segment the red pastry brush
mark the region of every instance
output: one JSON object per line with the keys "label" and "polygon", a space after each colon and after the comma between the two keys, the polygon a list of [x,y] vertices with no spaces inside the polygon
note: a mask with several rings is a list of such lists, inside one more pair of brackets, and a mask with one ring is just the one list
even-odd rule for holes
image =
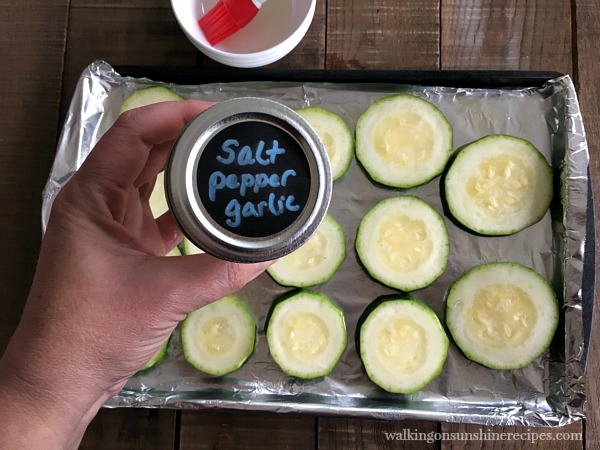
{"label": "red pastry brush", "polygon": [[212,47],[244,27],[252,20],[262,5],[268,0],[219,0],[217,4],[206,14],[198,21],[200,27]]}

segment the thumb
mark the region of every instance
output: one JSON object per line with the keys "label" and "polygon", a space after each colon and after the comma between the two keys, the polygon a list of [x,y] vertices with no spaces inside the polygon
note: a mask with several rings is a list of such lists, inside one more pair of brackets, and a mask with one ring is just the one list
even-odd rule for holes
{"label": "thumb", "polygon": [[168,291],[166,297],[170,299],[169,306],[176,315],[184,315],[234,292],[240,289],[263,272],[272,262],[271,261],[251,264],[229,262],[221,260],[208,254],[196,254],[196,255],[165,257],[153,257],[149,262],[149,268],[154,276],[159,273],[161,279],[166,278],[167,284],[161,283]]}

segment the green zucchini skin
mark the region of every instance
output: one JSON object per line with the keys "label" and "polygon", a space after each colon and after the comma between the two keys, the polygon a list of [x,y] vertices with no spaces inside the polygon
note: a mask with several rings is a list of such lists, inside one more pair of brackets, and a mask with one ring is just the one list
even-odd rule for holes
{"label": "green zucchini skin", "polygon": [[[344,261],[346,257],[346,247],[345,234],[341,225],[331,216],[327,214],[318,229],[304,246],[311,245],[315,237],[319,232],[326,240],[328,245],[319,248],[327,250],[319,255],[325,260],[319,267],[319,271],[315,271],[314,267],[310,269],[300,269],[296,267],[295,273],[290,268],[288,258],[293,256],[296,252],[300,251],[303,247],[282,258],[265,270],[277,284],[283,286],[305,288],[325,283],[333,277]],[[300,260],[306,263],[306,258]],[[314,253],[308,253],[313,257]],[[311,249],[315,247],[307,247]]]}
{"label": "green zucchini skin", "polygon": [[122,114],[127,111],[149,105],[166,101],[179,101],[184,99],[182,97],[165,87],[161,86],[156,86],[154,87],[138,90],[132,93],[128,98],[123,101],[119,110],[119,114]]}
{"label": "green zucchini skin", "polygon": [[193,244],[187,237],[184,237],[181,242],[182,255],[202,254],[204,252]]}
{"label": "green zucchini skin", "polygon": [[[355,131],[355,151],[357,158],[368,177],[377,184],[388,187],[406,189],[416,187],[427,183],[441,174],[444,170],[453,150],[453,130],[452,126],[444,114],[433,104],[417,96],[409,94],[396,94],[381,98],[371,104],[358,120]],[[371,120],[371,116],[377,113],[380,108],[392,103],[404,101],[411,102],[422,107],[434,117],[441,134],[446,134],[445,142],[441,146],[439,161],[434,163],[428,162],[429,166],[422,167],[423,176],[414,179],[409,181],[398,174],[385,174],[377,167],[378,163],[371,154],[372,145],[369,141],[369,133],[370,129],[367,123]]]}
{"label": "green zucchini skin", "polygon": [[[448,230],[443,217],[435,208],[418,197],[409,195],[391,197],[381,200],[370,209],[362,218],[358,228],[355,246],[359,262],[373,280],[392,288],[406,292],[414,291],[429,286],[445,272],[450,251],[450,239]],[[402,214],[412,218],[418,219],[429,224],[430,240],[434,245],[432,259],[424,263],[430,270],[427,274],[422,273],[412,274],[411,276],[395,273],[376,257],[372,256],[377,251],[373,247],[372,231],[377,231],[376,218],[385,217],[385,212]],[[410,217],[410,211],[417,211],[420,207],[420,213]],[[416,272],[424,271],[422,266]]]}
{"label": "green zucchini skin", "polygon": [[[255,352],[258,336],[256,319],[252,310],[244,300],[234,295],[229,295],[188,314],[181,324],[181,337],[184,359],[192,366],[202,372],[215,377],[221,377],[238,370],[248,361]],[[231,320],[236,313],[238,317],[242,317],[243,321],[238,322],[238,331],[241,324],[245,327],[240,333],[246,334],[250,340],[244,347],[244,342],[238,334],[234,346],[238,351],[232,354],[237,358],[229,358],[227,366],[225,357],[216,362],[210,360],[213,358],[218,360],[220,356],[208,355],[197,347],[195,342],[197,338],[194,332],[198,331],[197,325],[202,324],[197,322],[200,314],[216,314],[222,314],[215,317],[227,317]],[[205,307],[212,309],[201,312]],[[236,325],[234,319],[229,325]]]}
{"label": "green zucchini skin", "polygon": [[[485,136],[461,147],[452,155],[440,180],[440,190],[444,214],[458,227],[462,230],[478,236],[507,236],[515,234],[537,223],[543,219],[551,204],[555,188],[552,168],[548,163],[545,158],[533,144],[527,140],[510,135],[499,134]],[[477,225],[474,219],[463,212],[459,212],[457,206],[460,202],[450,186],[456,186],[455,178],[464,179],[465,175],[459,172],[473,154],[486,151],[484,146],[493,146],[494,142],[502,143],[503,142],[521,146],[531,157],[536,177],[536,183],[540,183],[540,197],[532,201],[534,211],[529,219],[522,221],[519,225],[500,228],[495,224],[490,227],[483,225]]]}
{"label": "green zucchini skin", "polygon": [[[548,281],[537,272],[529,267],[513,262],[499,262],[478,265],[466,271],[454,282],[449,291],[446,301],[446,325],[454,342],[466,358],[488,368],[498,370],[515,370],[524,368],[547,351],[556,332],[559,319],[559,310],[556,294]],[[539,318],[536,323],[530,326],[534,333],[533,337],[528,337],[532,348],[492,348],[485,345],[485,341],[472,339],[464,332],[465,320],[460,314],[464,304],[469,305],[470,300],[463,292],[473,292],[479,287],[478,293],[491,285],[497,285],[502,283],[513,285],[524,290],[529,296]]]}
{"label": "green zucchini skin", "polygon": [[[356,342],[357,351],[367,374],[371,381],[382,389],[391,393],[408,395],[418,392],[438,377],[443,371],[444,364],[448,354],[449,342],[445,329],[434,310],[425,303],[407,293],[400,293],[377,297],[362,313],[357,323]],[[373,367],[369,370],[369,353],[377,350],[370,349],[365,341],[366,327],[374,325],[368,323],[369,319],[378,313],[379,309],[393,308],[395,304],[402,305],[409,305],[421,311],[430,322],[428,325],[433,328],[428,329],[428,338],[438,340],[435,351],[439,351],[438,356],[434,355],[434,369],[425,374],[423,379],[416,381],[409,386],[392,386],[385,382]],[[402,378],[402,373],[397,375]]]}
{"label": "green zucchini skin", "polygon": [[165,342],[157,351],[152,357],[143,367],[139,369],[138,374],[142,374],[159,365],[166,360],[168,356],[172,353],[173,349],[172,348],[173,335],[171,334]]}
{"label": "green zucchini skin", "polygon": [[[269,311],[265,326],[265,334],[271,357],[279,368],[288,375],[299,379],[312,380],[319,380],[329,375],[342,357],[347,347],[347,334],[344,315],[342,308],[328,296],[320,292],[304,289],[297,289],[281,296],[274,301]],[[319,307],[319,311],[327,317],[328,311],[323,309],[323,304],[330,313],[326,324],[331,325],[329,329],[332,345],[332,351],[328,347],[325,351],[330,357],[320,361],[327,366],[311,367],[314,361],[319,359],[319,354],[312,360],[304,360],[304,365],[300,366],[298,361],[294,361],[294,356],[286,352],[286,348],[280,346],[278,331],[281,324],[276,322],[285,318],[283,310],[286,306],[292,308],[294,302],[300,302],[307,298],[322,303]],[[334,346],[337,340],[340,346]],[[336,340],[335,333],[339,333]]]}
{"label": "green zucchini skin", "polygon": [[[307,107],[296,110],[315,130],[319,135],[318,119],[322,119],[323,122],[327,121],[336,128],[347,142],[346,148],[341,148],[343,153],[340,158],[337,164],[330,160],[332,173],[332,178],[334,182],[345,175],[349,168],[353,159],[355,146],[355,140],[354,135],[347,123],[342,117],[335,113],[319,106],[312,107]],[[319,136],[323,141],[323,137]]]}
{"label": "green zucchini skin", "polygon": [[370,303],[367,306],[363,311],[357,320],[355,338],[355,346],[360,357],[360,330],[364,322],[373,311],[383,303],[387,301],[406,300],[416,300],[409,293],[403,292],[397,292],[399,293],[389,294],[379,296]]}

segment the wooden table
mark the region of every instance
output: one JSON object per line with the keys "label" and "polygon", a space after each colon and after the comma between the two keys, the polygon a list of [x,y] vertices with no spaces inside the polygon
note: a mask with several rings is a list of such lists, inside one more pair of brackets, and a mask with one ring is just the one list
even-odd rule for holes
{"label": "wooden table", "polygon": [[[39,246],[41,193],[52,163],[62,118],[80,71],[93,60],[104,59],[112,64],[171,66],[216,66],[196,51],[179,30],[167,0],[126,0],[107,2],[96,0],[30,0],[25,2],[4,0],[0,2],[0,161],[1,175],[0,260],[0,353],[4,349],[18,321],[31,282]],[[321,69],[499,69],[550,70],[571,74],[576,84],[587,129],[593,177],[600,175],[600,11],[597,0],[319,0],[312,27],[297,49],[271,67]],[[218,448],[439,448],[520,448],[561,449],[600,448],[600,333],[596,333],[592,344],[588,376],[589,419],[560,429],[537,430],[554,434],[566,432],[584,433],[582,440],[525,442],[512,440],[485,443],[481,441],[403,442],[386,440],[385,433],[411,431],[477,432],[483,427],[430,422],[362,420],[301,415],[240,412],[149,410],[102,410],[90,427],[81,448],[123,449]],[[517,431],[507,426],[493,431]],[[597,199],[600,192],[597,182],[593,188]]]}

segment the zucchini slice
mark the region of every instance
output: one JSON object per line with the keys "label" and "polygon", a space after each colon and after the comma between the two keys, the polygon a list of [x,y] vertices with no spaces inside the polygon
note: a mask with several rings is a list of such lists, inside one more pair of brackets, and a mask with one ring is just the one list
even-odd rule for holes
{"label": "zucchini slice", "polygon": [[308,107],[295,111],[299,114],[310,124],[317,133],[324,145],[328,155],[331,166],[332,176],[334,181],[343,176],[349,168],[354,152],[354,138],[352,132],[343,118],[332,112],[320,107]]}
{"label": "zucchini slice", "polygon": [[492,369],[518,369],[526,366],[548,349],[557,327],[559,314],[557,298],[549,282],[532,269],[516,263],[491,263],[478,266],[468,271],[453,284],[448,295],[446,310],[446,324],[456,344],[469,359]]}
{"label": "zucchini slice", "polygon": [[266,270],[277,283],[285,286],[306,287],[326,282],[332,277],[344,260],[346,255],[344,231],[340,225],[330,216],[326,215],[320,226],[305,244],[295,251],[281,258]]}
{"label": "zucchini slice", "polygon": [[157,176],[154,188],[151,194],[149,201],[150,207],[154,218],[158,218],[166,212],[168,211],[168,206],[165,193],[164,182],[164,170],[157,175]]}
{"label": "zucchini slice", "polygon": [[450,246],[448,232],[443,217],[431,206],[419,198],[412,196],[403,196],[384,199],[374,206],[362,219],[359,226],[356,242],[358,256],[368,272],[373,278],[390,287],[405,291],[410,291],[423,288],[434,282],[446,269]]}
{"label": "zucchini slice", "polygon": [[234,296],[227,296],[215,302],[205,306],[187,315],[181,326],[181,335],[183,351],[185,360],[200,371],[215,376],[222,376],[239,369],[255,350],[257,328],[254,316],[244,301]]}
{"label": "zucchini slice", "polygon": [[405,294],[385,297],[375,302],[376,306],[369,312],[359,329],[359,348],[360,356],[368,376],[376,384],[385,390],[394,393],[411,394],[421,389],[428,384],[442,372],[447,355],[449,340],[435,312],[422,302]]}
{"label": "zucchini slice", "polygon": [[[128,110],[166,101],[184,100],[183,98],[166,88],[158,85],[157,87],[149,88],[136,91],[121,104],[119,115]],[[158,218],[168,210],[168,206],[164,188],[164,172],[160,172],[157,176],[156,182],[149,201],[154,218]]]}
{"label": "zucchini slice", "polygon": [[[164,183],[164,172],[160,172],[157,176],[154,188],[149,199],[149,203],[153,216],[155,219],[159,217],[168,211],[168,206],[165,194]],[[176,245],[166,256],[180,256],[183,254]]]}
{"label": "zucchini slice", "polygon": [[482,235],[508,235],[516,233],[540,221],[548,210],[553,194],[553,176],[552,169],[542,154],[529,141],[508,135],[489,135],[470,144],[462,149],[451,164],[444,181],[445,198],[450,214],[467,228]]}
{"label": "zucchini slice", "polygon": [[372,104],[359,118],[356,128],[356,156],[374,181],[393,187],[408,188],[426,183],[441,173],[445,167],[453,149],[453,130],[447,119],[437,107],[427,101],[412,95],[400,94],[382,98]]}
{"label": "zucchini slice", "polygon": [[118,113],[121,114],[129,110],[149,105],[166,101],[174,101],[183,100],[183,98],[165,87],[159,86],[136,91],[123,102]]}
{"label": "zucchini slice", "polygon": [[167,256],[181,256],[182,254],[178,246],[175,246],[170,252],[165,255]]}
{"label": "zucchini slice", "polygon": [[182,241],[183,245],[183,253],[184,255],[188,255],[204,253],[204,251],[199,248],[195,245],[188,239],[185,236]]}
{"label": "zucchini slice", "polygon": [[159,364],[165,360],[167,356],[168,352],[168,347],[170,340],[170,336],[151,358],[139,371],[147,370]]}
{"label": "zucchini slice", "polygon": [[281,370],[289,375],[305,379],[311,379],[325,376],[330,373],[341,357],[347,345],[347,336],[344,316],[342,310],[332,302],[330,298],[321,293],[307,290],[300,290],[276,300],[268,321],[266,332],[266,337],[271,355]]}

